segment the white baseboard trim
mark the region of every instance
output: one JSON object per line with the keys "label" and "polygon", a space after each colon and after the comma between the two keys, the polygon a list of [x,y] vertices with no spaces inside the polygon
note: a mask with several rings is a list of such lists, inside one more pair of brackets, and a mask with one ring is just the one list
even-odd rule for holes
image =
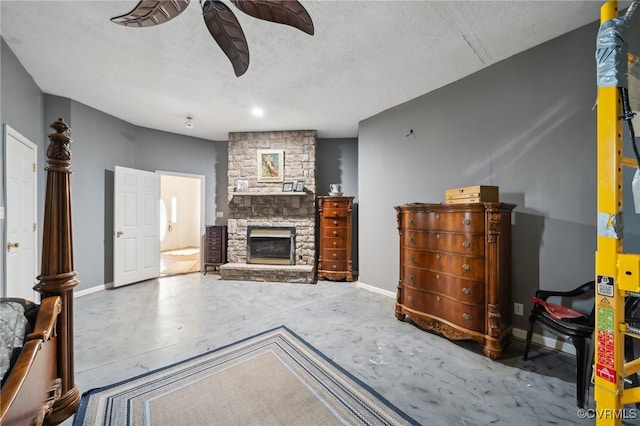
{"label": "white baseboard trim", "polygon": [[[552,349],[557,350],[564,352],[568,354],[575,355],[575,347],[571,343],[560,338],[553,337],[540,335],[541,334],[534,333],[531,338],[532,343]],[[527,330],[512,328],[512,335],[516,338],[520,339],[524,341],[526,338]]]}
{"label": "white baseboard trim", "polygon": [[375,293],[396,299],[396,293],[391,291],[387,290],[357,281],[356,283],[356,287],[365,290]]}
{"label": "white baseboard trim", "polygon": [[101,291],[106,289],[106,285],[102,285],[96,286],[78,291],[74,291],[74,298],[76,298],[84,296]]}

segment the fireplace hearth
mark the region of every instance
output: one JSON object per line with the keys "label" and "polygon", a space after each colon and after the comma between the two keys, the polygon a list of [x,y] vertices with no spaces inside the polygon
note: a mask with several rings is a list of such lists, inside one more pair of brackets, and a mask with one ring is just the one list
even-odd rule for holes
{"label": "fireplace hearth", "polygon": [[248,226],[247,233],[247,255],[246,260],[248,264],[287,265],[295,265],[295,227],[259,226]]}

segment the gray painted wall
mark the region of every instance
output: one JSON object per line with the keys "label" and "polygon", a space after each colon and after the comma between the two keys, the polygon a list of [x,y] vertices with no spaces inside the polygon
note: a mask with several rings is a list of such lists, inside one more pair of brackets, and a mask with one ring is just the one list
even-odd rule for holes
{"label": "gray painted wall", "polygon": [[[410,202],[443,202],[445,189],[479,184],[500,186],[500,200],[518,205],[513,216],[513,299],[524,304],[525,314],[531,310],[530,298],[538,288],[570,289],[593,278],[596,243],[596,113],[593,107],[596,99],[594,48],[598,25],[592,24],[511,58],[462,80],[360,122],[358,168],[359,224],[360,282],[394,292],[397,283],[399,242],[394,206]],[[515,318],[515,327],[526,328],[526,316]]]}

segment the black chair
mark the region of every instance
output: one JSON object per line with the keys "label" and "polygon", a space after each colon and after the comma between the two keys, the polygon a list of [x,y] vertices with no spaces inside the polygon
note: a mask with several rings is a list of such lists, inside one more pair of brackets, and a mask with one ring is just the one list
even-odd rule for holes
{"label": "black chair", "polygon": [[[529,325],[525,345],[523,359],[527,359],[534,327],[536,323],[557,335],[570,339],[576,351],[576,375],[577,407],[584,408],[586,395],[590,382],[592,370],[593,348],[592,343],[594,328],[595,312],[593,308],[591,313],[578,318],[569,318],[559,319],[550,314],[542,304],[535,302],[529,318]],[[540,290],[536,291],[536,297],[546,302],[548,298],[552,297],[574,298],[578,296],[585,295],[590,292],[594,295],[595,281],[590,281],[570,291],[554,291]]]}

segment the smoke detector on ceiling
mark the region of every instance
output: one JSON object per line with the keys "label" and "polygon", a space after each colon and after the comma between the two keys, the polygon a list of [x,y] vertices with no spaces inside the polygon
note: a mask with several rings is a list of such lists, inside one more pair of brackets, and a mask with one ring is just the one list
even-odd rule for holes
{"label": "smoke detector on ceiling", "polygon": [[193,119],[191,116],[187,116],[186,118],[185,127],[189,129],[193,128],[194,124],[193,126],[192,118]]}

